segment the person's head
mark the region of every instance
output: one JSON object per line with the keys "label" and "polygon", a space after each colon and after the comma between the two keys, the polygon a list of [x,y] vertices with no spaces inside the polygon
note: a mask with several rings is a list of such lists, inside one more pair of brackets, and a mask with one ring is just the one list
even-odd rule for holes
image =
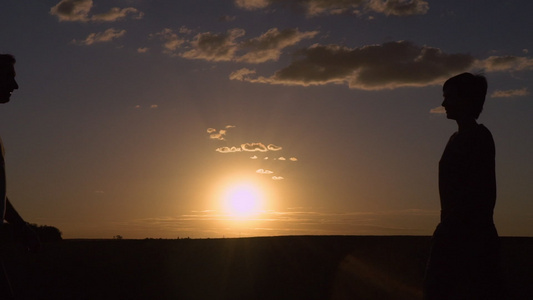
{"label": "person's head", "polygon": [[450,78],[443,84],[443,91],[444,101],[441,105],[446,109],[447,117],[455,120],[459,119],[472,118],[477,119],[482,111],[485,100],[487,89],[487,79],[482,75],[474,75],[470,73],[463,73]]}
{"label": "person's head", "polygon": [[5,103],[9,102],[11,94],[16,89],[18,89],[18,85],[15,79],[15,72],[14,65],[16,61],[13,55],[7,54],[0,54],[0,103]]}

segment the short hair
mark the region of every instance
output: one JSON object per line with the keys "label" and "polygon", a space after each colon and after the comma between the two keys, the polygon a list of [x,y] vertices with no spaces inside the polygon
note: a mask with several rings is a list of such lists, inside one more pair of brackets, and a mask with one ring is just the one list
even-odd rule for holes
{"label": "short hair", "polygon": [[469,107],[473,116],[477,119],[482,111],[485,100],[488,85],[487,80],[485,76],[480,74],[474,75],[470,73],[463,73],[450,78],[444,83],[443,88],[444,89],[450,86],[456,87],[458,95],[461,99],[467,101]]}

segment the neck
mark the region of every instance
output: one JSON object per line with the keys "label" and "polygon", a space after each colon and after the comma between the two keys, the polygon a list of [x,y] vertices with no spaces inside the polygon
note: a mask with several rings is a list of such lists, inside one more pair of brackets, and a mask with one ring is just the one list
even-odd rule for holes
{"label": "neck", "polygon": [[463,132],[468,130],[477,126],[478,124],[474,118],[468,118],[466,119],[456,120],[456,121],[458,125],[458,130],[459,132]]}

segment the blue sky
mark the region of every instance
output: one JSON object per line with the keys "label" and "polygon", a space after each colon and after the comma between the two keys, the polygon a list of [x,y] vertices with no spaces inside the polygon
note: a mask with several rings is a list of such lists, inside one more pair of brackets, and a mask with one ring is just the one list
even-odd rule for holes
{"label": "blue sky", "polygon": [[[496,143],[498,192],[496,222],[501,235],[532,235],[533,158],[532,123],[533,68],[530,12],[533,5],[528,1],[330,1],[326,0],[128,1],[7,1],[0,3],[0,52],[15,54],[19,88],[0,112],[0,133],[6,147],[9,197],[29,222],[57,226],[68,237],[111,237],[118,234],[128,238],[192,236],[197,237],[245,236],[292,234],[431,234],[438,221],[437,164],[448,138],[457,127],[441,113],[442,83],[450,76],[467,71],[484,73],[490,83],[485,108],[479,120],[492,131]],[[244,220],[235,217],[224,207],[225,190],[244,182],[254,185],[262,201],[259,211]]]}

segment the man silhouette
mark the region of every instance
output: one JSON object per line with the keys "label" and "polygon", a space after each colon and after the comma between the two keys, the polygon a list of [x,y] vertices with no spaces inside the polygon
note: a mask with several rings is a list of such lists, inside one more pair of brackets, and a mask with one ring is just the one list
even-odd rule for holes
{"label": "man silhouette", "polygon": [[482,110],[487,90],[487,82],[485,76],[463,73],[447,80],[443,87],[444,101],[442,105],[446,110],[447,118],[457,121],[458,129],[450,138],[439,163],[439,190],[441,206],[441,220],[433,235],[431,252],[426,271],[424,286],[424,300],[442,299],[471,300],[504,299],[502,284],[502,277],[499,264],[499,237],[493,221],[493,212],[496,200],[495,157],[495,145],[490,131],[483,125],[476,122]]}
{"label": "man silhouette", "polygon": [[[35,251],[39,249],[40,245],[37,235],[33,232],[25,221],[17,212],[7,197],[6,192],[6,175],[4,155],[4,147],[0,138],[0,216],[1,220],[0,224],[6,221],[12,226],[15,234],[24,244],[30,250]],[[6,54],[0,54],[0,103],[9,103],[12,92],[16,89],[18,89],[18,85],[15,79],[15,68],[14,70],[15,59],[12,55]],[[1,284],[0,299],[6,299],[13,296],[7,276],[4,268],[5,279]]]}

